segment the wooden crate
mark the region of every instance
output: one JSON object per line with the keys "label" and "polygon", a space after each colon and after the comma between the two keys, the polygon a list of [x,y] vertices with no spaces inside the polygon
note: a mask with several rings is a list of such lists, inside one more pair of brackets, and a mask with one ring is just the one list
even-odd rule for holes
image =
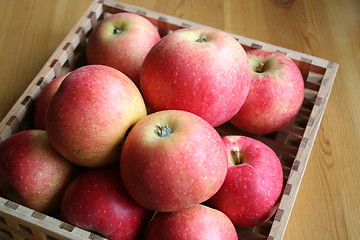
{"label": "wooden crate", "polygon": [[[305,98],[301,110],[291,125],[276,133],[264,135],[249,135],[264,142],[272,148],[278,155],[283,165],[285,186],[279,208],[273,217],[263,225],[249,229],[238,229],[239,239],[249,239],[253,240],[262,239],[282,239],[286,228],[317,133],[334,81],[338,67],[336,63],[248,38],[230,33],[245,49],[260,48],[280,52],[293,59],[300,69],[304,79],[305,87]],[[180,28],[191,27],[209,27],[128,4],[116,2],[109,0],[103,0],[92,3],[77,23],[61,43],[0,124],[0,143],[14,133],[24,129],[31,128],[33,124],[33,104],[44,85],[51,81],[57,76],[86,64],[84,51],[87,38],[94,27],[106,16],[123,11],[136,13],[147,17],[158,29],[162,36]],[[97,235],[58,220],[55,216],[48,216],[3,198],[0,198],[0,239],[42,239],[46,240],[59,239],[104,239]],[[222,134],[246,134],[239,131],[228,124],[224,124],[216,129]]]}

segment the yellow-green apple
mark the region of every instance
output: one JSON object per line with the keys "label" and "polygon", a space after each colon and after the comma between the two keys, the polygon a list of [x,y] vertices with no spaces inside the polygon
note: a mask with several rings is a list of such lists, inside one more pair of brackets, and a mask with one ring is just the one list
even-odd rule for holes
{"label": "yellow-green apple", "polygon": [[166,240],[170,239],[183,240],[202,240],[206,239],[217,240],[237,240],[238,238],[235,227],[225,214],[215,209],[200,204],[175,212],[157,212],[149,225],[149,227],[146,240]]}
{"label": "yellow-green apple", "polygon": [[73,71],[65,78],[55,94],[47,109],[46,120],[46,130],[50,140],[54,147],[65,157],[69,160],[79,165],[89,167],[94,167],[105,166],[117,161],[119,157],[121,144],[126,133],[135,123],[146,115],[146,108],[143,99],[139,90],[131,80],[125,75],[116,69],[102,65],[87,65]]}
{"label": "yellow-green apple", "polygon": [[304,83],[301,72],[295,63],[288,57],[281,53],[277,52],[268,51],[260,49],[246,51],[248,56],[252,72],[252,82],[248,97],[240,110],[230,121],[236,127],[244,131],[257,134],[265,134],[277,131],[288,125],[294,119],[301,107],[304,96]]}
{"label": "yellow-green apple", "polygon": [[63,220],[84,229],[96,232],[111,240],[130,240],[139,239],[144,232],[147,225],[153,213],[149,210],[142,207],[132,200],[126,191],[122,183],[118,168],[113,166],[101,168],[89,168],[79,175],[70,183],[63,196],[60,213]]}
{"label": "yellow-green apple", "polygon": [[219,30],[209,29],[190,28],[178,30],[162,38],[149,52],[144,61],[140,77],[140,86],[146,103],[152,111],[167,110],[172,109],[188,111],[193,113],[203,118],[213,126],[217,126],[229,120],[237,113],[244,102],[250,88],[251,79],[249,62],[244,49],[232,36],[225,32]]}
{"label": "yellow-green apple", "polygon": [[222,138],[227,147],[228,159],[228,170],[226,178],[220,190],[208,201],[211,206],[223,212],[228,216],[235,226],[240,227],[253,227],[261,224],[268,220],[276,211],[278,202],[281,196],[283,185],[283,174],[280,160],[272,149],[260,141],[244,136],[226,136]]}
{"label": "yellow-green apple", "polygon": [[139,87],[139,77],[141,68],[146,55],[153,46],[156,43],[160,40],[160,36],[155,26],[148,20],[144,17],[133,13],[121,12],[106,18],[101,22],[99,24],[90,35],[87,45],[86,50],[88,62],[91,64],[100,64],[109,66],[119,70],[125,74]]}
{"label": "yellow-green apple", "polygon": [[124,143],[121,155],[120,166],[122,178],[126,188],[133,199],[143,206],[153,210],[166,212],[180,210],[207,200],[218,190],[224,181],[227,170],[227,156],[225,146],[218,132],[207,122],[196,115],[189,112],[177,110],[165,110],[148,115],[137,123],[130,131]]}
{"label": "yellow-green apple", "polygon": [[44,88],[41,91],[35,102],[34,107],[34,124],[35,128],[45,130],[46,128],[46,124],[45,120],[46,112],[48,106],[52,98],[56,92],[62,82],[70,72],[61,75],[55,78],[50,82],[46,84]]}
{"label": "yellow-green apple", "polygon": [[78,167],[61,156],[51,145],[45,131],[36,129],[37,130],[25,130],[12,135],[0,144],[0,193],[7,198],[40,212],[49,213],[59,208],[62,195],[70,181],[74,178],[78,171]]}

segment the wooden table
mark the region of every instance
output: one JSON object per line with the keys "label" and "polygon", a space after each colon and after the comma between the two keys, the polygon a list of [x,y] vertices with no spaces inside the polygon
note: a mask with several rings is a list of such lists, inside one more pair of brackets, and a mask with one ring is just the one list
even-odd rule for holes
{"label": "wooden table", "polygon": [[[214,27],[265,42],[333,61],[340,64],[340,66],[322,122],[285,235],[285,239],[297,240],[308,239],[357,239],[360,233],[360,162],[359,158],[360,154],[360,93],[360,2],[356,0],[319,0],[315,1],[307,0],[258,0],[254,1],[238,0],[123,0],[123,2],[136,5],[167,14]],[[0,13],[3,17],[0,26],[0,47],[1,51],[0,64],[0,118],[2,119],[68,32],[92,1],[88,0],[7,0],[1,0],[0,5]]]}

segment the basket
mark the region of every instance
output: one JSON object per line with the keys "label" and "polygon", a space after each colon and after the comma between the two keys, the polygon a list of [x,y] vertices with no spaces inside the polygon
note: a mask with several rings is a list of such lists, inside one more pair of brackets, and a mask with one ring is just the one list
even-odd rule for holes
{"label": "basket", "polygon": [[[220,134],[240,134],[247,135],[260,140],[268,145],[278,154],[283,166],[285,186],[278,210],[270,220],[259,226],[249,229],[238,229],[239,239],[249,239],[256,240],[261,239],[278,240],[283,238],[307,164],[335,78],[339,65],[333,62],[230,33],[246,50],[258,48],[280,52],[293,59],[301,71],[305,85],[305,98],[300,111],[292,123],[287,127],[273,134],[261,135],[248,135],[237,130],[229,124],[225,124],[217,128]],[[93,2],[48,60],[5,117],[0,124],[0,143],[14,133],[32,127],[33,123],[33,103],[44,86],[58,76],[86,64],[86,60],[84,52],[87,38],[94,27],[107,16],[119,12],[130,12],[142,15],[150,20],[158,29],[161,37],[180,28],[195,27],[210,28],[203,25],[128,4],[107,0],[101,0]],[[11,201],[0,197],[0,238],[5,240],[10,239],[46,240],[61,239],[88,239],[95,240],[104,238],[59,220],[54,216],[49,216],[33,210]]]}

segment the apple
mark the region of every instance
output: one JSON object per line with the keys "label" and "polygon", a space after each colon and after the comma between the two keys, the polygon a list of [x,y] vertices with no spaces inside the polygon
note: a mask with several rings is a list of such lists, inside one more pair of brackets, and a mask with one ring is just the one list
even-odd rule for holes
{"label": "apple", "polygon": [[215,209],[200,204],[175,212],[157,212],[150,223],[147,235],[147,240],[166,240],[170,239],[183,240],[201,240],[205,239],[218,240],[237,240],[238,238],[236,230],[234,226],[227,216],[221,212]]}
{"label": "apple", "polygon": [[146,103],[153,111],[167,110],[171,109],[189,111],[201,117],[207,121],[213,126],[217,126],[222,124],[229,120],[237,113],[247,97],[250,88],[251,80],[251,76],[249,62],[244,49],[232,36],[225,32],[213,29],[191,28],[177,30],[171,33],[162,38],[149,52],[144,61],[140,77],[140,87]]}
{"label": "apple", "polygon": [[51,145],[45,131],[37,130],[25,130],[12,135],[0,143],[0,193],[8,199],[43,213],[50,213],[59,208],[62,195],[67,186],[77,173],[78,168],[60,155]]}
{"label": "apple", "polygon": [[129,240],[138,239],[143,233],[153,213],[149,210],[142,207],[132,200],[126,191],[122,183],[118,168],[112,166],[101,168],[89,168],[75,178],[70,184],[64,193],[61,205],[61,218],[70,223],[84,229],[96,232],[111,240]]}
{"label": "apple", "polygon": [[125,74],[139,87],[139,81],[140,71],[145,57],[154,44],[160,40],[160,36],[155,26],[143,16],[133,13],[121,12],[106,18],[95,27],[94,31],[90,34],[86,49],[87,59],[90,64],[98,64],[110,66],[119,70]]}
{"label": "apple", "polygon": [[99,65],[86,65],[71,72],[62,83],[49,105],[46,117],[46,129],[50,140],[54,147],[67,159],[79,165],[87,167],[96,167],[105,166],[118,161],[122,142],[127,131],[139,120],[147,115],[145,104],[140,92],[133,82],[126,75],[115,69],[107,66]]}
{"label": "apple", "polygon": [[272,149],[260,141],[249,137],[235,135],[233,136],[222,137],[227,149],[228,159],[228,170],[225,181],[219,191],[208,201],[209,205],[223,212],[228,216],[235,226],[240,227],[253,227],[261,224],[268,220],[276,211],[283,187],[283,174],[280,160]]}
{"label": "apple", "polygon": [[304,97],[304,81],[300,71],[296,64],[288,57],[281,53],[277,52],[268,51],[260,49],[246,51],[247,53],[252,71],[252,82],[248,97],[239,112],[229,121],[235,126],[241,130],[251,133],[260,134],[265,134],[277,131],[285,127],[294,119],[301,107]]}
{"label": "apple", "polygon": [[50,82],[46,84],[44,88],[41,91],[35,102],[34,107],[34,124],[35,128],[45,130],[46,128],[45,117],[47,108],[52,98],[56,92],[62,82],[70,72],[61,75],[55,78]]}
{"label": "apple", "polygon": [[216,130],[207,122],[196,115],[189,112],[177,110],[164,110],[149,115],[139,121],[130,131],[124,143],[121,155],[120,166],[122,178],[125,186],[132,198],[141,205],[152,210],[165,212],[180,210],[207,200],[220,188],[225,178],[227,170],[227,155],[224,143]]}

